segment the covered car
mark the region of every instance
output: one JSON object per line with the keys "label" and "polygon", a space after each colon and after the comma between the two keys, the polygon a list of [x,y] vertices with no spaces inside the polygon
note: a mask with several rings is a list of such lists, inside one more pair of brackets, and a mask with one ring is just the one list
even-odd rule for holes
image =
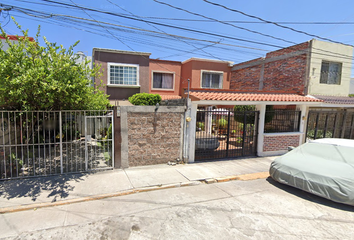
{"label": "covered car", "polygon": [[289,185],[336,202],[352,205],[354,205],[354,140],[342,139],[320,139],[311,141],[300,146],[278,158],[273,161],[270,167],[270,176],[275,180],[281,183]]}

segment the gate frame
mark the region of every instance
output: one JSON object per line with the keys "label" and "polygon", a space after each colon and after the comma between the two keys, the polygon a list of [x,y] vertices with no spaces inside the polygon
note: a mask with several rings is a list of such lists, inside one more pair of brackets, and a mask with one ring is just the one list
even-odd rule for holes
{"label": "gate frame", "polygon": [[[260,111],[256,110],[252,111],[244,111],[240,113],[243,118],[243,124],[242,128],[237,130],[242,130],[242,141],[241,145],[242,149],[239,150],[240,155],[235,156],[231,156],[230,142],[231,130],[232,125],[231,122],[231,113],[234,111],[230,108],[225,108],[225,114],[227,111],[227,120],[226,139],[226,143],[225,149],[221,150],[215,150],[214,152],[217,156],[219,151],[222,155],[215,157],[211,159],[219,159],[232,158],[252,156],[257,156],[258,145],[258,133],[259,117]],[[247,118],[248,114],[254,115],[255,120],[254,124],[254,128],[251,133],[246,131],[247,125]],[[213,112],[211,107],[206,107],[206,109],[198,111],[196,117],[198,114],[207,115],[211,117],[211,118],[215,115],[217,115],[217,111]],[[254,144],[252,148],[252,153],[246,154],[245,148],[246,142],[247,137],[252,137]],[[207,122],[207,119],[205,119],[205,125],[208,130],[205,128],[206,134],[209,134],[209,128],[211,128]],[[194,154],[194,158],[196,158],[197,151],[195,149]],[[208,158],[203,159],[197,159],[200,160],[208,160]],[[221,152],[225,151],[224,155]],[[236,148],[231,150],[237,150]],[[194,143],[196,140],[194,138]]]}
{"label": "gate frame", "polygon": [[[306,122],[308,110],[310,106],[317,106],[321,104],[317,102],[299,101],[285,101],[287,100],[279,101],[245,101],[211,100],[198,100],[196,101],[192,101],[190,109],[191,109],[190,134],[189,141],[188,162],[192,164],[195,160],[195,145],[196,123],[196,117],[198,105],[209,106],[217,106],[246,105],[256,105],[256,111],[259,111],[259,119],[257,133],[257,156],[263,157],[283,154],[287,152],[287,150],[271,151],[264,151],[264,141],[267,136],[276,136],[280,137],[285,135],[286,136],[299,136],[298,144],[300,145],[304,142],[305,134]],[[300,129],[299,132],[275,133],[264,133],[264,124],[266,108],[266,105],[296,105],[301,111]]]}
{"label": "gate frame", "polygon": [[[114,122],[113,114],[110,116],[89,116],[85,116],[85,155],[85,171],[90,171],[105,170],[114,169],[114,159],[115,161],[114,154],[114,147],[115,149],[114,142]],[[110,167],[99,168],[93,169],[88,169],[88,157],[87,132],[87,119],[90,118],[94,118],[92,119],[99,118],[111,118],[112,126],[112,137],[111,142],[112,140],[112,166]]]}

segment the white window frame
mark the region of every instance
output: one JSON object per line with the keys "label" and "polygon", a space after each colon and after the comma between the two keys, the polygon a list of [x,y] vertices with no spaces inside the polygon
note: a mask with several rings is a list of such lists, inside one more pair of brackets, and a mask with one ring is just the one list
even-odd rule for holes
{"label": "white window frame", "polygon": [[[138,64],[134,64],[120,63],[108,62],[107,64],[108,68],[107,75],[107,86],[112,87],[117,87],[132,88],[136,88],[140,87],[139,80],[139,66]],[[135,67],[137,75],[136,74],[137,80],[136,85],[118,84],[111,84],[110,80],[111,66],[120,66]]]}
{"label": "white window frame", "polygon": [[[175,72],[161,71],[152,71],[151,76],[151,90],[166,91],[174,91],[175,89]],[[172,89],[162,88],[154,88],[153,85],[154,77],[153,79],[154,73],[161,73],[172,74],[173,76],[173,87]]]}
{"label": "white window frame", "polygon": [[202,83],[203,79],[203,73],[219,74],[220,75],[219,82],[219,88],[212,88],[215,89],[222,89],[223,87],[223,77],[224,73],[223,71],[219,71],[205,70],[201,70],[200,81],[200,87],[202,88],[206,88],[204,87],[203,87]]}

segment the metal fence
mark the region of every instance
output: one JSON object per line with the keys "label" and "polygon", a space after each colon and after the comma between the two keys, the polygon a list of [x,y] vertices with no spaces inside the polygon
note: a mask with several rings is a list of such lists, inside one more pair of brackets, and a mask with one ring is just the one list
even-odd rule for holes
{"label": "metal fence", "polygon": [[195,147],[195,160],[217,159],[246,156],[255,156],[257,153],[257,136],[259,111],[246,111],[236,112],[232,109],[216,109],[212,110],[198,109],[197,115]]}
{"label": "metal fence", "polygon": [[0,111],[0,179],[4,179],[37,176],[41,176],[113,168],[113,133],[112,128],[113,114],[113,110],[107,110],[103,111],[53,111],[49,112],[41,111],[32,112],[8,111]]}
{"label": "metal fence", "polygon": [[299,131],[301,116],[301,111],[291,110],[274,110],[270,111],[267,111],[265,117],[265,125],[264,132],[267,133],[291,132],[297,132]]}
{"label": "metal fence", "polygon": [[339,138],[354,139],[354,111],[338,110],[340,111],[334,110],[330,111],[318,110],[310,110],[308,117],[306,134],[307,140],[323,138]]}

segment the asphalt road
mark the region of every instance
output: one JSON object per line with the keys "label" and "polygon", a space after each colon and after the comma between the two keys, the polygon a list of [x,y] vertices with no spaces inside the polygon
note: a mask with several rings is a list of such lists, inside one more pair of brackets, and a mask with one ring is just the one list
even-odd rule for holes
{"label": "asphalt road", "polygon": [[260,179],[247,181],[234,181],[222,183],[206,184],[148,192],[68,205],[0,215],[0,237],[7,239],[219,239],[345,239],[354,239],[354,207],[335,203],[290,187],[278,184],[270,179]]}

